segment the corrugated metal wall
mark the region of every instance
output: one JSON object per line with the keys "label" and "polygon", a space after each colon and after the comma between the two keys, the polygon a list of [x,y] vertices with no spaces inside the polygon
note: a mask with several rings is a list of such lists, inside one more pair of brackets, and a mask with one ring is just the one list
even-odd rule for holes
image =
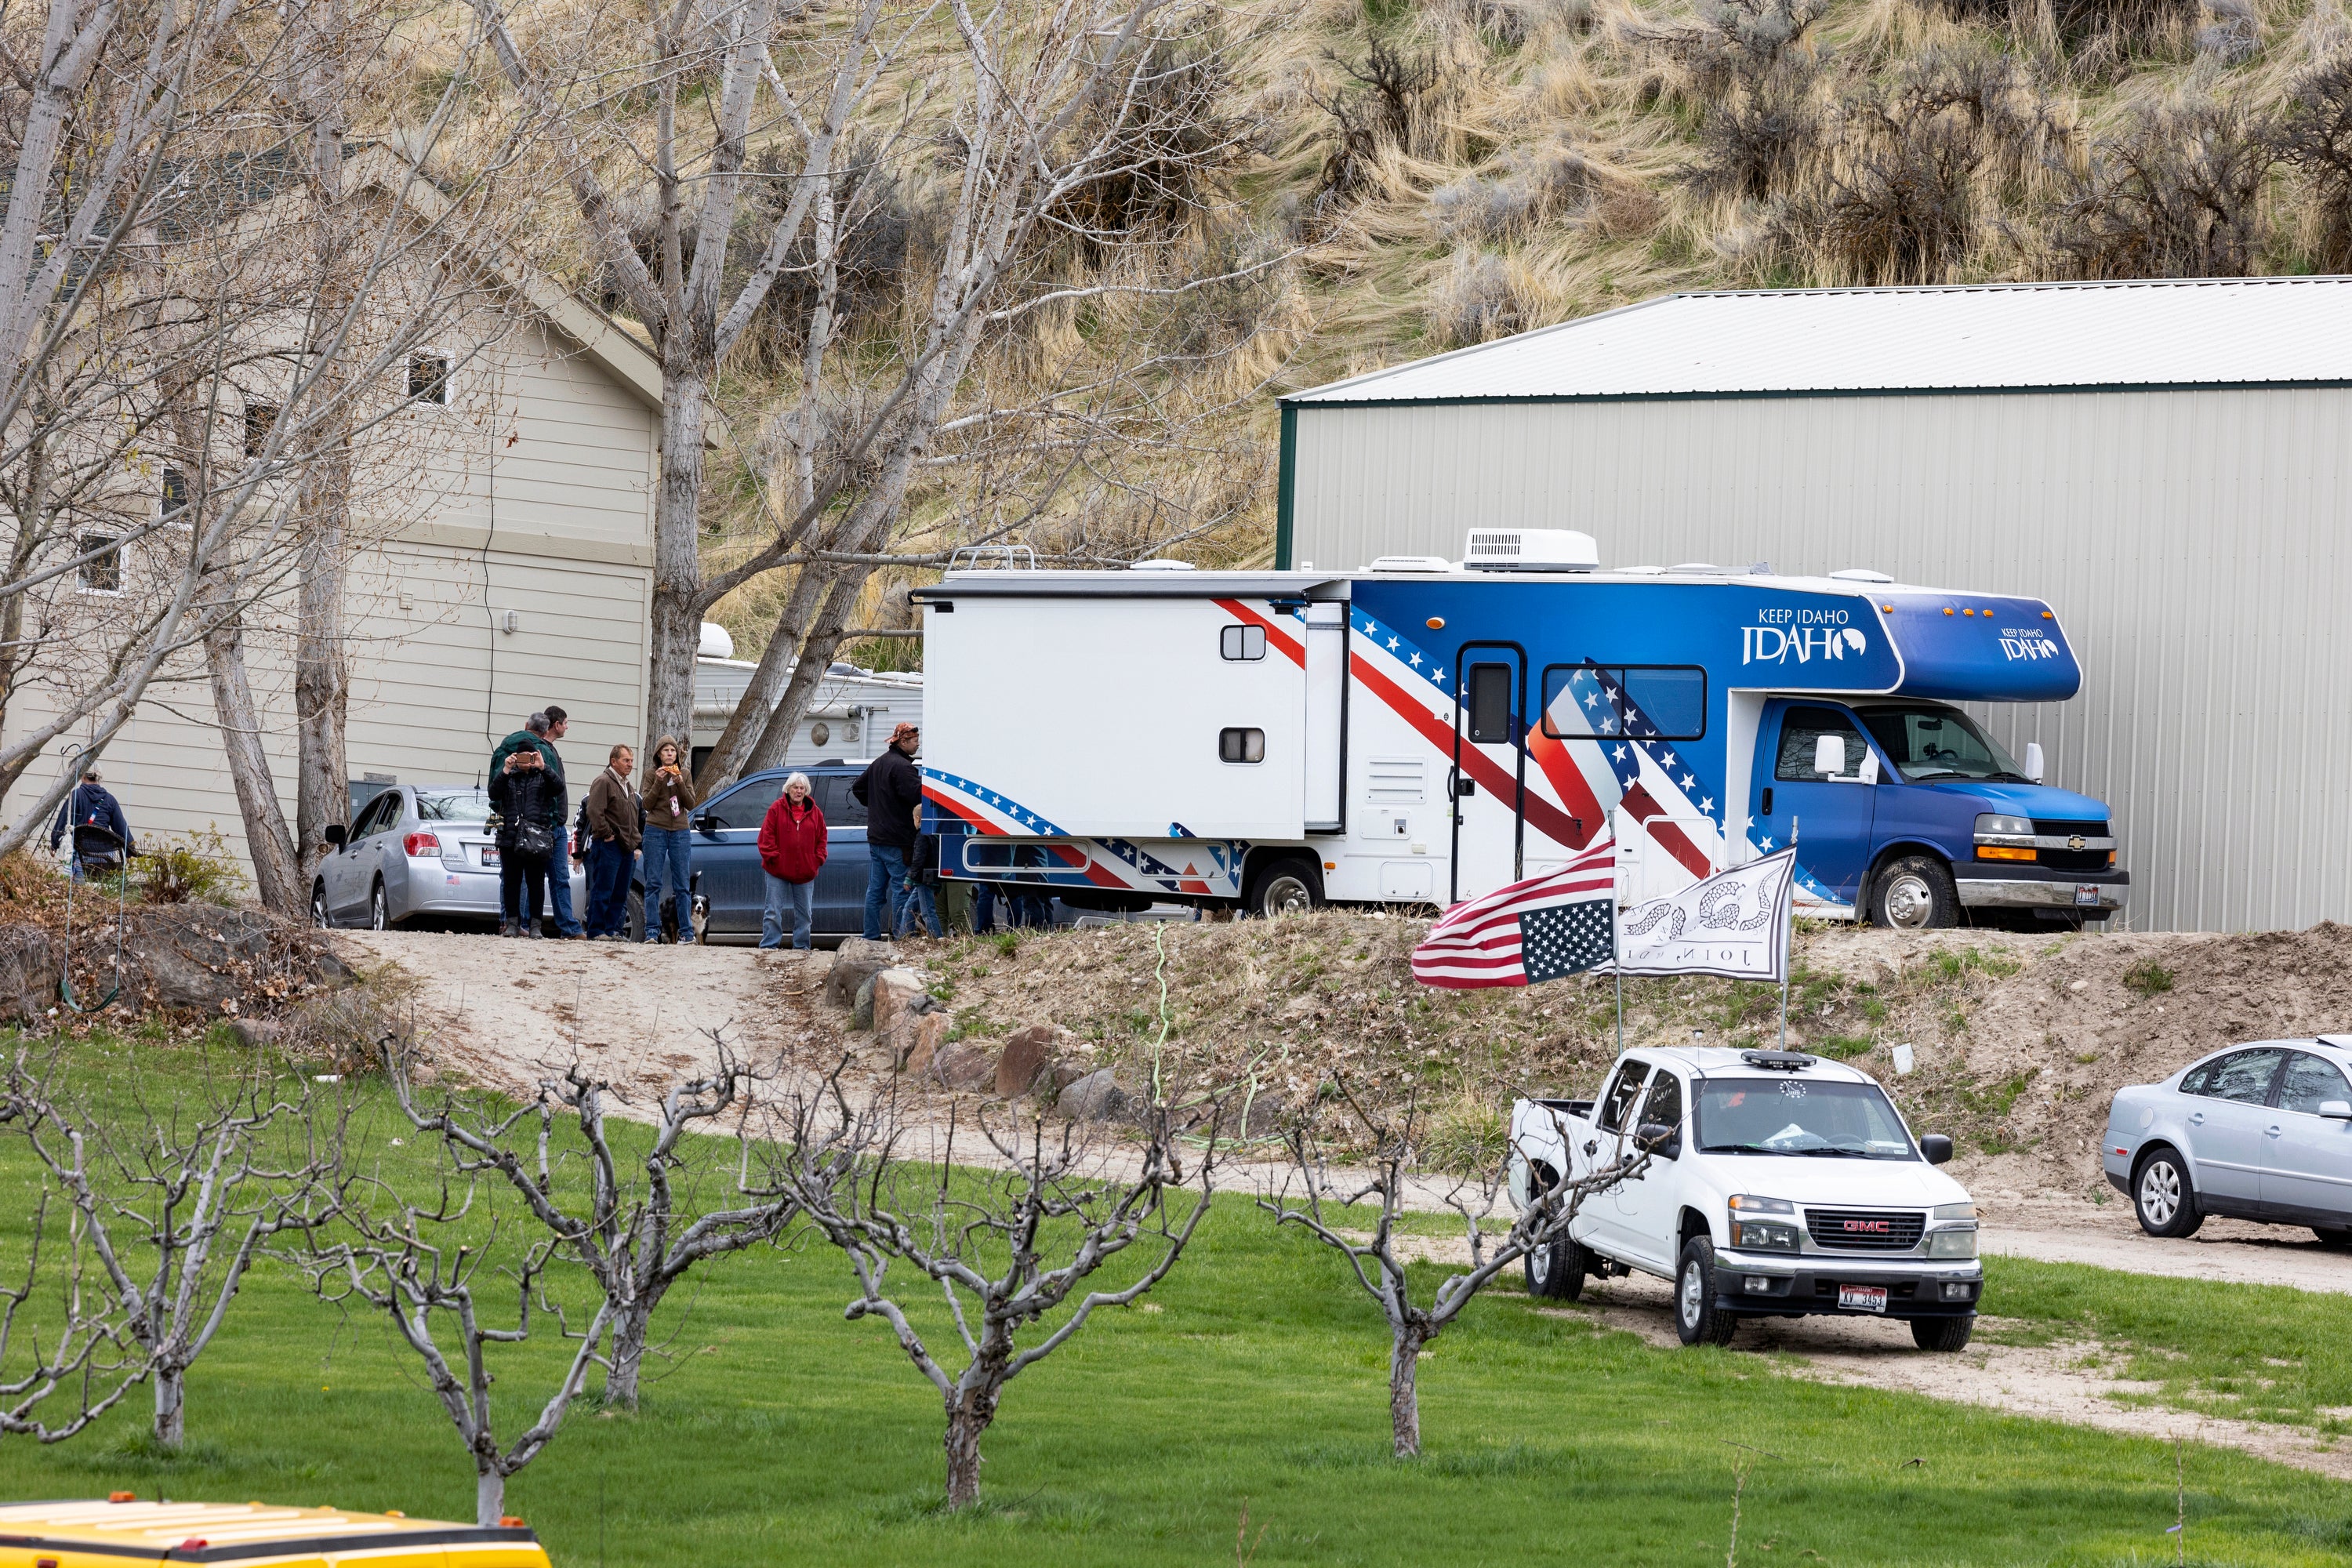
{"label": "corrugated metal wall", "polygon": [[2352,553],[2340,523],[2352,492],[2352,390],[2271,389],[2245,391],[1836,397],[1298,408],[1292,560],[1349,570],[1381,553],[1459,554],[1470,524],[1571,527],[1596,536],[1604,565],[1708,561],[1737,571],[1765,560],[1784,574],[1871,566],[1914,584],[2041,595],[2057,607],[2086,668],[2084,692],[2065,705],[1980,710],[2012,750],[2040,740],[2057,782],[2109,802],[2133,879],[2133,929],[2289,929],[2352,917],[2352,645],[2337,626],[2352,606]]}

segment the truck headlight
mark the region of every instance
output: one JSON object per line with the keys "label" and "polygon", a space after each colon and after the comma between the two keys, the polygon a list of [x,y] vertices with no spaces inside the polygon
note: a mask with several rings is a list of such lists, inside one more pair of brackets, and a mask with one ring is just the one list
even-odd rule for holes
{"label": "truck headlight", "polygon": [[1776,1252],[1794,1253],[1800,1250],[1799,1232],[1793,1225],[1769,1223],[1743,1219],[1731,1225],[1731,1241],[1734,1248]]}
{"label": "truck headlight", "polygon": [[2032,838],[2035,831],[2030,818],[1998,814],[1980,814],[1975,818],[1974,832],[1979,838],[2000,837]]}
{"label": "truck headlight", "polygon": [[1932,1258],[1974,1258],[1977,1255],[1977,1230],[1974,1226],[1949,1227],[1929,1232],[1927,1256]]}

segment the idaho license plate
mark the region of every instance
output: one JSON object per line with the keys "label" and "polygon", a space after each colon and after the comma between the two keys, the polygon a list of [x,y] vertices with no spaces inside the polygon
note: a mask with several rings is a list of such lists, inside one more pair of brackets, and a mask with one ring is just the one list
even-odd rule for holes
{"label": "idaho license plate", "polygon": [[500,863],[500,851],[496,846],[482,846],[478,851],[480,862],[484,867],[498,867]]}
{"label": "idaho license plate", "polygon": [[1883,1313],[1886,1310],[1888,1291],[1885,1287],[1843,1285],[1839,1287],[1838,1304],[1841,1310]]}
{"label": "idaho license plate", "polygon": [[2095,885],[2076,885],[2074,891],[2074,901],[2077,906],[2095,908],[2100,905],[2100,889]]}

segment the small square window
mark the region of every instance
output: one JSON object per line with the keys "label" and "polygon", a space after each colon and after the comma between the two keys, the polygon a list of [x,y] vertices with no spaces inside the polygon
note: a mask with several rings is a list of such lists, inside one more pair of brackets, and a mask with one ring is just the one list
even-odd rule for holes
{"label": "small square window", "polygon": [[279,412],[278,405],[249,402],[245,407],[244,454],[247,457],[257,457],[263,452],[272,429],[277,423]]}
{"label": "small square window", "polygon": [[1233,625],[1223,627],[1221,633],[1221,657],[1226,661],[1259,661],[1266,656],[1266,636],[1264,627],[1248,625]]}
{"label": "small square window", "polygon": [[120,593],[122,587],[120,548],[108,548],[115,543],[115,536],[99,533],[81,534],[77,542],[77,554],[89,556],[79,566],[79,584],[85,590],[104,593]]}
{"label": "small square window", "polygon": [[1513,669],[1507,665],[1487,663],[1472,666],[1469,677],[1467,699],[1469,741],[1481,744],[1508,744],[1514,740],[1511,707]]}
{"label": "small square window", "polygon": [[407,395],[412,401],[445,406],[449,403],[450,362],[446,355],[436,353],[420,353],[410,356],[407,363],[406,379]]}
{"label": "small square window", "polygon": [[1261,728],[1226,728],[1220,731],[1219,753],[1221,761],[1229,763],[1253,764],[1263,763],[1265,755],[1265,734]]}
{"label": "small square window", "polygon": [[186,509],[189,496],[187,482],[184,474],[175,468],[166,466],[162,471],[162,484],[160,515],[167,518]]}

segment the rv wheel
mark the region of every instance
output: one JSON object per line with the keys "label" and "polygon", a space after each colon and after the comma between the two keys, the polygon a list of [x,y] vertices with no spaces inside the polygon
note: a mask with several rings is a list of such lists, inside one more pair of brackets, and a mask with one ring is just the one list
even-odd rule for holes
{"label": "rv wheel", "polygon": [[1959,925],[1959,904],[1951,872],[1938,861],[1926,857],[1911,857],[1895,861],[1880,873],[1871,893],[1869,912],[1874,925],[1900,930],[1947,929]]}
{"label": "rv wheel", "polygon": [[1306,912],[1321,906],[1324,900],[1319,879],[1310,863],[1300,858],[1285,858],[1270,862],[1258,871],[1245,907],[1253,913],[1269,919],[1284,915]]}

